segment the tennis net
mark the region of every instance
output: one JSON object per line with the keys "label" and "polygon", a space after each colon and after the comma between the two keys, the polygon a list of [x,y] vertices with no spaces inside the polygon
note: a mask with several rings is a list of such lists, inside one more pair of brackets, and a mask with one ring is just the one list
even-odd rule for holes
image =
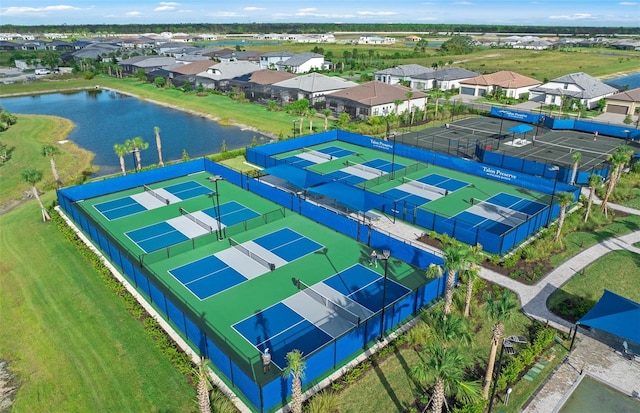
{"label": "tennis net", "polygon": [[303,153],[307,153],[312,155],[318,157],[328,160],[333,160],[333,156],[319,151],[308,148],[304,148],[302,149]]}
{"label": "tennis net", "polygon": [[448,190],[431,185],[418,181],[403,177],[402,182],[414,187],[430,192],[439,194],[444,196],[447,195],[447,191]]}
{"label": "tennis net", "polygon": [[230,246],[236,249],[244,254],[248,257],[262,265],[271,271],[275,270],[275,264],[270,262],[264,258],[252,251],[248,249],[230,237],[228,238]]}
{"label": "tennis net", "polygon": [[376,168],[369,167],[364,165],[352,162],[351,162],[347,160],[345,163],[346,166],[348,166],[361,170],[365,172],[371,173],[376,175],[381,176],[385,174],[385,172]]}
{"label": "tennis net", "polygon": [[529,216],[528,214],[505,207],[485,201],[482,201],[477,204],[487,211],[492,211],[498,213],[501,217],[509,219],[515,219],[521,222],[520,223],[528,221]]}
{"label": "tennis net", "polygon": [[452,124],[448,124],[448,130],[458,131],[470,135],[474,135],[490,137],[499,137],[500,133],[496,131],[490,131],[478,129],[457,125]]}
{"label": "tennis net", "polygon": [[336,303],[314,289],[310,286],[306,284],[301,280],[298,279],[298,288],[303,292],[313,299],[327,308],[333,311],[343,318],[355,325],[359,325],[361,320],[359,316],[358,316],[352,312]]}
{"label": "tennis net", "polygon": [[179,206],[179,210],[181,214],[204,229],[211,233],[214,231],[213,227],[209,225],[203,221],[194,216],[183,208]]}
{"label": "tennis net", "polygon": [[170,203],[170,200],[160,195],[155,191],[146,185],[143,185],[143,188],[145,192],[147,192],[159,200],[167,205],[171,204]]}

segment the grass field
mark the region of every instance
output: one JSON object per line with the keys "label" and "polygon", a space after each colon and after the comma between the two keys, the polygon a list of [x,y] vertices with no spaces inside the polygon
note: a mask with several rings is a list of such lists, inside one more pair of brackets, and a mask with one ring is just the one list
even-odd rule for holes
{"label": "grass field", "polygon": [[[25,191],[30,189],[29,185],[21,180],[20,174],[25,170],[31,167],[42,170],[44,175],[39,187],[56,188],[48,157],[41,156],[42,145],[49,144],[56,146],[61,152],[55,158],[60,178],[65,185],[75,184],[82,176],[82,171],[88,171],[91,167],[92,154],[69,141],[63,144],[57,142],[65,140],[74,127],[68,119],[46,116],[28,116],[18,115],[17,123],[0,135],[0,142],[7,144],[9,148],[14,148],[11,153],[11,158],[0,170],[2,177],[0,181],[0,207],[11,201],[20,199]],[[28,136],[32,139],[24,139]]]}
{"label": "grass field", "polygon": [[[41,223],[38,205],[33,201],[0,216],[1,285],[0,298],[2,305],[2,333],[0,337],[0,356],[8,362],[20,385],[13,411],[18,412],[48,411],[55,412],[117,411],[122,412],[159,412],[163,411],[190,412],[195,410],[195,391],[156,346],[141,324],[129,314],[120,298],[113,294],[91,266],[64,237],[53,224]],[[44,196],[48,204],[54,199],[51,191]]]}

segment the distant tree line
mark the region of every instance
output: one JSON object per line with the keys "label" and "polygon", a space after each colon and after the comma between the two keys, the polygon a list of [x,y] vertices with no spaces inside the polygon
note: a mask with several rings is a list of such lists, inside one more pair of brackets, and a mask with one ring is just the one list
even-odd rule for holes
{"label": "distant tree line", "polygon": [[99,34],[108,33],[112,34],[162,32],[211,33],[230,34],[271,33],[309,34],[335,32],[428,32],[436,34],[442,32],[452,35],[458,33],[522,33],[584,36],[605,35],[640,35],[639,27],[539,26],[501,25],[439,24],[401,23],[396,24],[380,23],[235,23],[228,24],[216,23],[187,24],[158,23],[156,24],[120,24],[72,25],[0,25],[0,32],[37,33],[49,32],[58,33]]}

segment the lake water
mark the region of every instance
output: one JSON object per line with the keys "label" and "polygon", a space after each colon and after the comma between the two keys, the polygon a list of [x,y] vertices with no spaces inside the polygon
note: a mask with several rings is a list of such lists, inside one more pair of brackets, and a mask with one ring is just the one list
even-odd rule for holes
{"label": "lake water", "polygon": [[[162,149],[164,162],[181,159],[184,150],[193,158],[220,152],[224,140],[229,150],[250,146],[254,135],[260,144],[269,140],[259,133],[234,127],[226,127],[205,118],[143,101],[137,98],[106,90],[93,90],[70,93],[60,93],[0,99],[0,106],[14,114],[35,114],[54,115],[70,119],[76,126],[68,138],[83,148],[95,153],[94,164],[101,168],[94,176],[100,176],[120,172],[119,159],[112,148],[115,144],[140,135],[149,144],[149,148],[142,152],[142,166],[158,162],[154,129],[157,125],[161,131]],[[133,157],[125,157],[128,169],[134,168]]]}
{"label": "lake water", "polygon": [[612,86],[620,88],[620,87],[627,86],[629,90],[631,89],[640,88],[640,72],[634,74],[618,78],[607,80],[603,82]]}

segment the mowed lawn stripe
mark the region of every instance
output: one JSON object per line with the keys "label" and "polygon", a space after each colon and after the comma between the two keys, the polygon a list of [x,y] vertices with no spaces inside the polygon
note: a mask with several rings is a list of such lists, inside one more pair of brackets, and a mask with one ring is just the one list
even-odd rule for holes
{"label": "mowed lawn stripe", "polygon": [[[19,377],[21,384],[14,407],[15,411],[83,412],[90,411],[193,411],[195,404],[195,391],[189,386],[185,377],[178,372],[158,349],[141,324],[128,313],[122,300],[109,289],[101,278],[52,223],[42,224],[36,202],[28,203],[0,217],[0,245],[2,268],[0,296],[3,333],[0,337],[0,353]],[[44,197],[49,203],[54,198],[51,192]]]}

